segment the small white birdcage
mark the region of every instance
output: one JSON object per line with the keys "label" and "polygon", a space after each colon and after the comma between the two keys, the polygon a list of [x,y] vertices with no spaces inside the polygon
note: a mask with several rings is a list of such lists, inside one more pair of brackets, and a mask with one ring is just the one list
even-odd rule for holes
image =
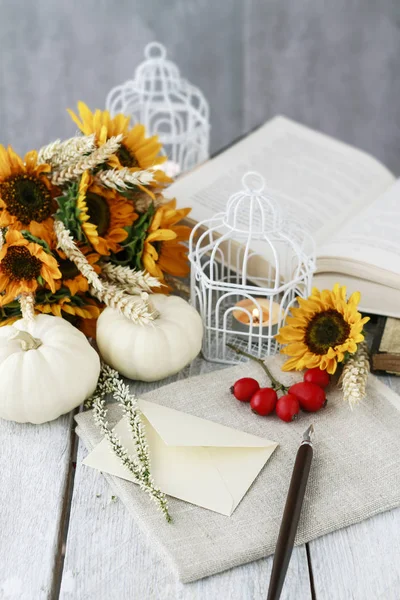
{"label": "small white birdcage", "polygon": [[207,101],[201,91],[181,77],[177,66],[166,58],[166,48],[158,42],[152,42],[145,47],[145,60],[135,70],[134,78],[112,89],[107,96],[106,105],[112,116],[121,112],[131,117],[132,123],[143,123],[150,135],[158,135],[168,159],[173,163],[170,167],[178,165],[181,172],[187,171],[209,158],[209,109]]}
{"label": "small white birdcage", "polygon": [[250,171],[242,179],[243,189],[231,196],[227,204],[226,212],[217,214],[211,219],[198,223],[191,233],[189,256],[191,264],[191,301],[201,314],[204,326],[203,356],[210,361],[234,364],[241,359],[226,344],[232,344],[258,357],[276,353],[280,347],[274,336],[285,322],[288,313],[298,297],[308,297],[311,291],[312,276],[315,269],[315,246],[312,238],[299,224],[289,221],[278,207],[275,201],[265,190],[265,183],[261,175]]}

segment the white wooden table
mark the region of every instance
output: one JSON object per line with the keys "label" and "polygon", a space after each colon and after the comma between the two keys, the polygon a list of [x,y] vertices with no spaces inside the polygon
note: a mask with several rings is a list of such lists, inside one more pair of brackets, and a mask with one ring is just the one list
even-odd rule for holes
{"label": "white wooden table", "polygon": [[[0,463],[1,485],[0,518],[0,599],[38,600],[57,597],[68,600],[265,600],[272,562],[270,557],[191,584],[181,584],[158,555],[151,541],[141,531],[121,502],[115,498],[100,473],[80,465],[87,451],[74,433],[73,414],[41,426],[29,426],[0,421]],[[400,600],[400,509],[388,512],[295,549],[292,557],[282,599],[289,600]],[[211,370],[212,366],[199,358],[173,380]],[[400,379],[386,378],[386,382],[400,393]],[[138,393],[151,389],[149,384],[138,384]]]}

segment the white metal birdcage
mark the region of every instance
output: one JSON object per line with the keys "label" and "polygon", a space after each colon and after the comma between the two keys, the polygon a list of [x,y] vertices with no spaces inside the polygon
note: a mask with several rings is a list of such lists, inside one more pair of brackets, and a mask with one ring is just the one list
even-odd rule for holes
{"label": "white metal birdcage", "polygon": [[296,296],[307,297],[311,291],[312,276],[315,269],[315,247],[312,237],[298,224],[289,220],[265,188],[265,181],[259,173],[249,172],[242,179],[243,189],[231,196],[228,201],[226,211],[196,225],[191,233],[189,255],[191,266],[191,301],[201,314],[205,331],[202,351],[205,358],[211,361],[233,364],[241,360],[226,344],[231,343],[259,357],[276,353],[280,347],[274,336],[284,323],[290,309],[296,301]]}
{"label": "white metal birdcage", "polygon": [[145,47],[145,60],[135,70],[134,78],[112,89],[107,96],[106,105],[112,116],[120,112],[131,116],[132,124],[139,122],[144,124],[149,135],[158,135],[168,158],[173,164],[178,165],[181,172],[187,171],[209,158],[209,106],[202,92],[197,88],[181,77],[177,66],[166,58],[166,48],[158,42],[152,42]]}

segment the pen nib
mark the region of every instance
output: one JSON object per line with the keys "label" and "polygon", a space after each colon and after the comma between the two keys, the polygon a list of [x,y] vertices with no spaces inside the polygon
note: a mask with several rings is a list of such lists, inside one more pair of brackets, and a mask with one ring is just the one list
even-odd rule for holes
{"label": "pen nib", "polygon": [[304,433],[303,436],[303,440],[311,442],[315,432],[314,433],[314,428],[313,424],[311,424]]}

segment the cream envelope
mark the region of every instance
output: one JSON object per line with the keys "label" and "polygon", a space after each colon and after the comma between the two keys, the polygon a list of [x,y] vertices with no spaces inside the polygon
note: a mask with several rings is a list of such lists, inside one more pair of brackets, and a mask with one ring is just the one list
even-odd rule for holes
{"label": "cream envelope", "polygon": [[[139,405],[143,414],[152,463],[152,473],[155,481],[162,491],[169,495],[225,515],[230,516],[238,505],[254,480],[277,446],[275,442],[249,434],[151,402],[139,399]],[[103,439],[84,460],[83,464],[133,482],[133,477],[114,454],[110,448],[107,440]],[[124,418],[116,426],[114,430],[131,455],[135,455],[135,448],[128,425]]]}

